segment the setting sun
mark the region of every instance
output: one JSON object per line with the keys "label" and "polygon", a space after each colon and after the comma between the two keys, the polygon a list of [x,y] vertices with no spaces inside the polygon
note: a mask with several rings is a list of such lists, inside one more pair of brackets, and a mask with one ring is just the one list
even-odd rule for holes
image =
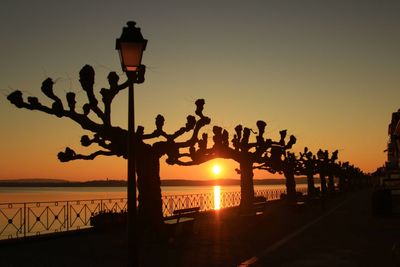
{"label": "setting sun", "polygon": [[221,165],[214,165],[212,168],[212,172],[216,175],[220,174],[222,170],[220,166]]}

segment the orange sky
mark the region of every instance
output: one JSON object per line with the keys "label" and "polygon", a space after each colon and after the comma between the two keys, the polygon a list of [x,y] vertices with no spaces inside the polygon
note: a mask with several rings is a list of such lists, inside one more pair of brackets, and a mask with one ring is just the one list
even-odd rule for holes
{"label": "orange sky", "polygon": [[[231,132],[238,123],[256,130],[256,121],[262,119],[268,123],[266,135],[277,140],[279,130],[285,129],[299,139],[293,151],[302,151],[305,145],[315,152],[319,148],[331,150],[339,149],[340,160],[352,162],[368,173],[384,164],[387,129],[391,114],[399,108],[400,90],[400,33],[399,2],[382,1],[378,4],[355,1],[334,1],[330,2],[304,1],[280,2],[258,1],[244,5],[243,1],[219,1],[213,4],[172,1],[165,3],[123,1],[116,3],[98,1],[95,8],[89,3],[78,1],[59,3],[48,1],[25,3],[23,11],[17,2],[11,1],[3,4],[0,13],[0,33],[4,36],[0,45],[0,86],[3,96],[0,100],[1,142],[0,179],[15,178],[60,178],[74,180],[86,180],[110,178],[126,179],[126,162],[119,158],[98,158],[93,161],[58,162],[56,154],[68,146],[81,153],[89,151],[80,147],[80,137],[87,133],[71,122],[28,110],[18,110],[7,101],[5,96],[14,89],[21,89],[25,96],[36,96],[46,99],[40,91],[41,82],[50,75],[56,82],[55,92],[61,96],[70,91],[79,92],[78,73],[83,64],[91,64],[96,70],[96,89],[105,88],[107,72],[115,70],[123,77],[114,44],[127,20],[136,20],[144,36],[149,42],[142,62],[147,66],[146,83],[136,86],[136,122],[150,132],[154,127],[154,119],[157,114],[164,114],[166,129],[171,132],[182,126],[187,115],[194,113],[194,101],[198,98],[206,99],[205,114],[213,119],[210,127],[218,124]],[[162,163],[161,178],[209,179],[212,175],[210,163],[195,167],[174,167]],[[113,106],[113,124],[126,128],[127,114],[127,94],[121,92]],[[220,178],[239,178],[234,169],[238,165],[231,161],[221,161],[224,170]],[[256,172],[256,178],[272,177],[266,172]],[[77,94],[77,100],[82,105],[85,100],[84,94]]]}

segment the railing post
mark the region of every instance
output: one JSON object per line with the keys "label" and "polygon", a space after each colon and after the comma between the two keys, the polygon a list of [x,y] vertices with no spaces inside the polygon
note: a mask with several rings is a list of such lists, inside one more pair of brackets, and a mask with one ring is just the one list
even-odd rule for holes
{"label": "railing post", "polygon": [[67,231],[69,231],[69,201],[67,201],[66,206],[67,213],[66,218],[67,227]]}
{"label": "railing post", "polygon": [[24,221],[23,219],[24,227],[24,237],[26,237],[26,203],[24,203]]}

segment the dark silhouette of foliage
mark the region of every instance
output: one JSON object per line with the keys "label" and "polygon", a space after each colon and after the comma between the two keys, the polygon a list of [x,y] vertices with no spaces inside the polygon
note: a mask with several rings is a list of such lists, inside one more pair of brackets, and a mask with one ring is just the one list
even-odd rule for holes
{"label": "dark silhouette of foliage", "polygon": [[280,133],[280,141],[273,141],[270,139],[266,139],[264,143],[263,150],[263,155],[257,162],[258,164],[253,168],[258,169],[266,170],[271,173],[283,173],[285,177],[286,181],[286,186],[288,199],[292,200],[296,198],[296,190],[295,175],[297,171],[297,167],[298,163],[296,158],[294,154],[288,151],[297,141],[294,135],[291,135],[288,142],[286,143],[287,130],[281,130]]}

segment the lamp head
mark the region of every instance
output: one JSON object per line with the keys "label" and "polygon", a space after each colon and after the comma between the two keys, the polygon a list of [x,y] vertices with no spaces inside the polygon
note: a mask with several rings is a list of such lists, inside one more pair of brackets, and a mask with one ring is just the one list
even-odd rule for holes
{"label": "lamp head", "polygon": [[143,38],[140,29],[136,27],[136,23],[132,21],[128,21],[126,27],[124,27],[122,32],[121,37],[116,40],[116,50],[118,50],[120,56],[121,64],[122,68],[124,72],[136,72],[139,70],[141,63],[143,52],[146,48],[147,44],[147,40]]}

